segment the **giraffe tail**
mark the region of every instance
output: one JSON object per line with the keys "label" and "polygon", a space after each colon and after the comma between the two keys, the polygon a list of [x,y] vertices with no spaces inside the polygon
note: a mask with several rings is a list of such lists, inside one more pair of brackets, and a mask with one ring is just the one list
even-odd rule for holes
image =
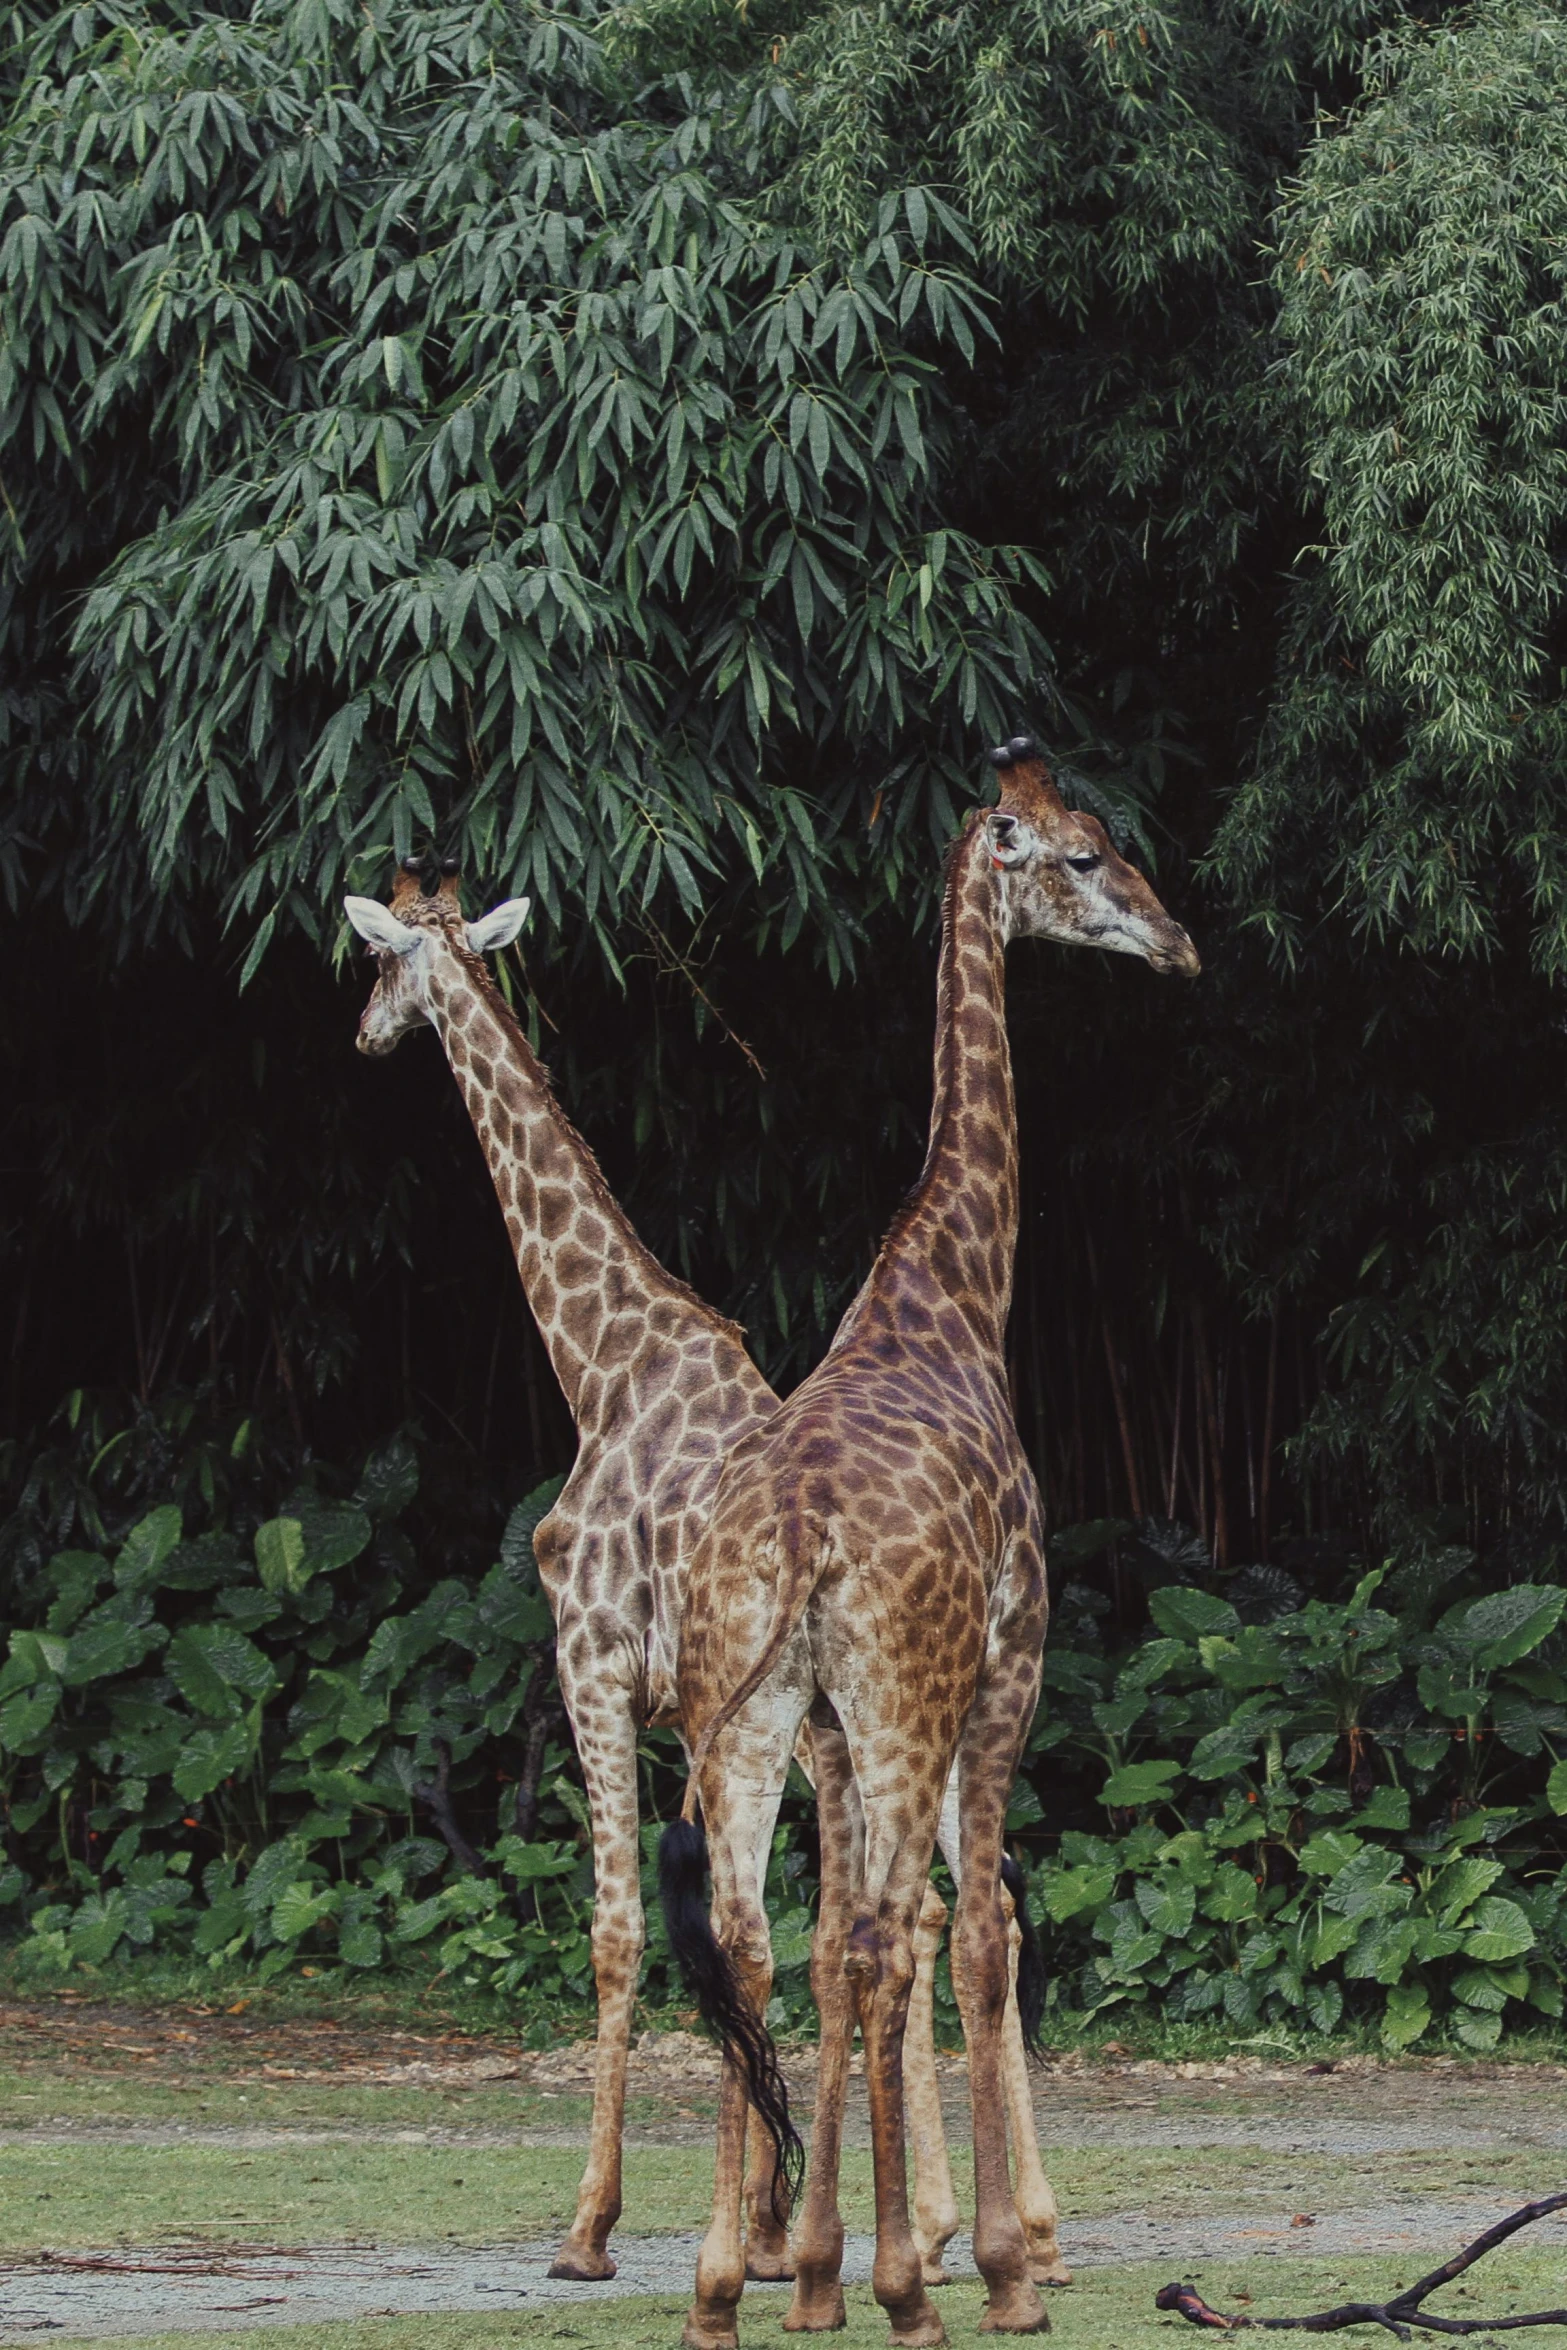
{"label": "giraffe tail", "polygon": [[803,1544],[794,1544],[791,1565],[781,1578],[772,1624],[759,1654],[717,1708],[698,1737],[691,1754],[687,1791],[682,1816],[688,1821],[694,1817],[699,1775],[718,1737],[771,1673],[798,1627],[828,1560],[829,1546],[823,1538],[812,1553],[802,1556]]}
{"label": "giraffe tail", "polygon": [[1002,1882],[1013,1898],[1015,1919],[1021,1938],[1018,1959],[1016,1994],[1025,2050],[1036,2062],[1043,2059],[1041,2032],[1047,1983],[1042,1947],[1028,1907],[1026,1882],[1017,1861],[1004,1855],[1001,1867]]}
{"label": "giraffe tail", "polygon": [[773,2209],[780,2226],[786,2223],[804,2173],[804,2148],[790,2114],[787,2091],[771,2036],[747,2002],[735,1965],[713,1932],[706,1895],[707,1849],[703,1829],[682,1818],[668,1824],[661,1837],[658,1856],[659,1889],[669,1939],[685,1982],[726,2055],[744,2074],[747,2091],[774,2151]]}

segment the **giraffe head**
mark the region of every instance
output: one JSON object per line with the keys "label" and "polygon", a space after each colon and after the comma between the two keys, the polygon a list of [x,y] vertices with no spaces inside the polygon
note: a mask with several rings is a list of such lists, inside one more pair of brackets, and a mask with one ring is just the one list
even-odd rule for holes
{"label": "giraffe head", "polygon": [[431,983],[442,963],[503,948],[518,935],[530,909],[528,898],[509,899],[475,922],[462,919],[456,864],[406,858],[394,884],[389,906],[355,895],[343,900],[348,921],[378,959],[379,975],[359,1023],[358,1050],[376,1058],[392,1051],[403,1036],[433,1017]]}
{"label": "giraffe head", "polygon": [[1001,877],[1006,934],[1038,936],[1141,956],[1159,972],[1196,976],[1201,964],[1189,936],[1165,911],[1145,878],[1117,852],[1095,817],[1066,808],[1032,739],[1021,735],[988,755],[1000,774],[999,803],[981,819],[990,860]]}

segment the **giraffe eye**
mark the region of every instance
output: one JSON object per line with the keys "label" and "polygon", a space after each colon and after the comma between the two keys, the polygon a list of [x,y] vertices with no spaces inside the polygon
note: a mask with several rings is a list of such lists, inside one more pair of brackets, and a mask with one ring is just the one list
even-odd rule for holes
{"label": "giraffe eye", "polygon": [[1085,873],[1096,869],[1103,863],[1102,855],[1095,853],[1085,853],[1067,857],[1066,862],[1072,871]]}

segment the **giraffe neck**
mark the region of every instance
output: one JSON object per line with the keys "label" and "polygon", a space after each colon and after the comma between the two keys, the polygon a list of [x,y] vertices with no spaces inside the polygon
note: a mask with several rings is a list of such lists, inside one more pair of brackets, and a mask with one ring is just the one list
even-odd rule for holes
{"label": "giraffe neck", "polygon": [[453,946],[439,957],[430,984],[431,1014],[486,1157],[526,1295],[580,1437],[601,1427],[615,1408],[620,1385],[613,1374],[629,1362],[659,1308],[658,1329],[673,1339],[696,1319],[728,1333],[732,1328],[666,1272],[638,1237],[609,1191],[594,1155],[563,1112],[519,1024],[478,960]]}
{"label": "giraffe neck", "polygon": [[945,892],[938,983],[933,1100],[926,1160],[915,1189],[892,1227],[866,1288],[871,1299],[896,1319],[904,1298],[924,1316],[919,1302],[931,1277],[960,1306],[982,1350],[1001,1356],[1011,1295],[1019,1209],[1016,1109],[1005,1013],[1005,909],[980,820],[974,819],[954,849]]}

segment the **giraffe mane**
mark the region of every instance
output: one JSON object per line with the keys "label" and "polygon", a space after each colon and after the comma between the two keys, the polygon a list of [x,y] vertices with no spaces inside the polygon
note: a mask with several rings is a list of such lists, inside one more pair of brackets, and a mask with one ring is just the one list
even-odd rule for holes
{"label": "giraffe mane", "polygon": [[510,1043],[522,1053],[563,1132],[580,1155],[582,1168],[595,1203],[655,1264],[674,1295],[744,1347],[744,1327],[715,1309],[688,1284],[653,1257],[608,1185],[594,1151],[561,1105],[550,1070],[534,1051],[521,1024],[496,983],[483,958],[467,945],[459,917],[455,925],[437,918],[438,926],[445,930],[458,961]]}
{"label": "giraffe mane", "polygon": [[[972,810],[945,853],[941,902],[942,952],[938,970],[936,1036],[944,1035],[950,1023],[953,982],[952,947],[959,875],[965,851],[990,810],[979,808]],[[1000,772],[997,808],[1038,824],[1065,813],[1064,802],[1043,759],[1031,755]],[[872,1273],[907,1234],[923,1206],[939,1141],[938,1133],[932,1132],[921,1169],[893,1216],[872,1266]]]}
{"label": "giraffe mane", "polygon": [[[975,808],[945,852],[941,901],[941,927],[942,949],[938,970],[936,1036],[945,1034],[950,1022],[953,981],[952,963],[956,899],[963,856],[987,811]],[[872,1273],[905,1237],[923,1206],[937,1150],[939,1136],[932,1131],[921,1169],[895,1212],[873,1262]]]}

